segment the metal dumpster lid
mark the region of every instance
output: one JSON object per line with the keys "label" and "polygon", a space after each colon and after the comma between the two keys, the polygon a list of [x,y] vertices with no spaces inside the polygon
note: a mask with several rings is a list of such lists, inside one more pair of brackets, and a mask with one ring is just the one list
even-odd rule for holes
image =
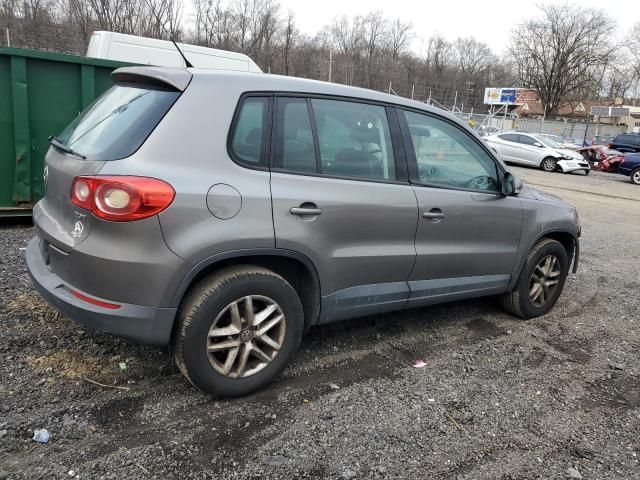
{"label": "metal dumpster lid", "polygon": [[141,67],[124,67],[114,70],[111,75],[115,81],[138,81],[145,80],[170,86],[182,91],[187,87],[193,75],[183,68],[169,67],[139,66]]}

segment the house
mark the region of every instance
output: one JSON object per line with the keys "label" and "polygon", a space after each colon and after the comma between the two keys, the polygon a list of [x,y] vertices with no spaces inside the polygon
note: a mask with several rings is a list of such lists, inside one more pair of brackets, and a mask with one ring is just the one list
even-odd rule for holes
{"label": "house", "polygon": [[[563,102],[558,110],[557,117],[568,120],[579,121],[588,121],[592,122],[597,121],[602,124],[622,125],[626,125],[628,131],[640,132],[640,106],[623,105],[622,99],[615,99],[613,100],[595,100],[567,101]],[[522,104],[513,110],[520,118],[541,118],[543,115],[543,108],[541,102],[537,101]],[[592,107],[617,107],[628,108],[629,112],[629,116],[602,116],[598,118],[591,115]]]}

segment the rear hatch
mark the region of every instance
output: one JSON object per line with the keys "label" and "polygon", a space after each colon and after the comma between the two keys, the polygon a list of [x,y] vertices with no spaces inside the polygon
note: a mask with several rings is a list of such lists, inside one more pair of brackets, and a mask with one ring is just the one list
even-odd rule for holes
{"label": "rear hatch", "polygon": [[40,237],[63,251],[70,251],[90,235],[92,223],[99,221],[86,211],[73,205],[71,201],[71,187],[76,176],[97,175],[107,162],[121,160],[135,153],[162,119],[187,85],[192,74],[183,70],[179,70],[138,67],[123,69],[114,72],[115,85],[101,96],[84,111],[59,135],[51,140],[52,144],[46,156],[44,173],[45,187],[45,197],[34,207],[34,220]]}

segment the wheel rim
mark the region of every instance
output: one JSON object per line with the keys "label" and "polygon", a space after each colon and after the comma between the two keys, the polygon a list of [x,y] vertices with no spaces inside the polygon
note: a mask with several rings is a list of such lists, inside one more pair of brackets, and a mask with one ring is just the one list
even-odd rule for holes
{"label": "wheel rim", "polygon": [[553,171],[555,168],[555,161],[552,159],[545,159],[543,163],[543,168],[547,171]]}
{"label": "wheel rim", "polygon": [[637,172],[634,172],[632,178],[634,183],[639,184],[640,184],[640,171],[635,171]]}
{"label": "wheel rim", "polygon": [[284,340],[286,327],[286,320],[281,308],[275,301],[268,297],[257,295],[250,295],[238,299],[228,304],[214,320],[208,332],[206,343],[207,356],[212,367],[219,373],[229,378],[244,378],[253,375],[266,367],[274,360],[282,346]]}
{"label": "wheel rim", "polygon": [[539,307],[545,306],[553,296],[559,284],[561,272],[560,263],[555,255],[548,255],[541,260],[534,269],[530,279],[529,297],[530,301],[534,306]]}

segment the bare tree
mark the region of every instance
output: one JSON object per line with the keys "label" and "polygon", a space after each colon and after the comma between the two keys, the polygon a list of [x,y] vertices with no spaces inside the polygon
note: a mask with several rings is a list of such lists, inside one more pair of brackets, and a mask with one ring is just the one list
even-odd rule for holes
{"label": "bare tree", "polygon": [[583,95],[600,89],[603,72],[612,60],[617,48],[610,40],[616,23],[601,10],[565,4],[540,6],[541,16],[527,21],[519,28],[513,31],[510,51],[516,64],[521,83],[537,89],[546,114],[555,116],[562,100],[577,93]]}
{"label": "bare tree", "polygon": [[455,57],[459,68],[462,75],[475,75],[489,68],[493,59],[490,48],[484,43],[478,41],[471,36],[466,38],[459,38],[454,42],[453,46],[455,53]]}
{"label": "bare tree", "polygon": [[284,33],[283,60],[284,66],[283,70],[285,75],[289,75],[290,52],[294,45],[295,39],[297,32],[295,26],[295,21],[293,12],[289,9],[287,16]]}
{"label": "bare tree", "polygon": [[389,30],[389,47],[392,60],[396,60],[406,52],[412,37],[411,33],[412,25],[410,22],[404,22],[399,18],[391,23]]}

